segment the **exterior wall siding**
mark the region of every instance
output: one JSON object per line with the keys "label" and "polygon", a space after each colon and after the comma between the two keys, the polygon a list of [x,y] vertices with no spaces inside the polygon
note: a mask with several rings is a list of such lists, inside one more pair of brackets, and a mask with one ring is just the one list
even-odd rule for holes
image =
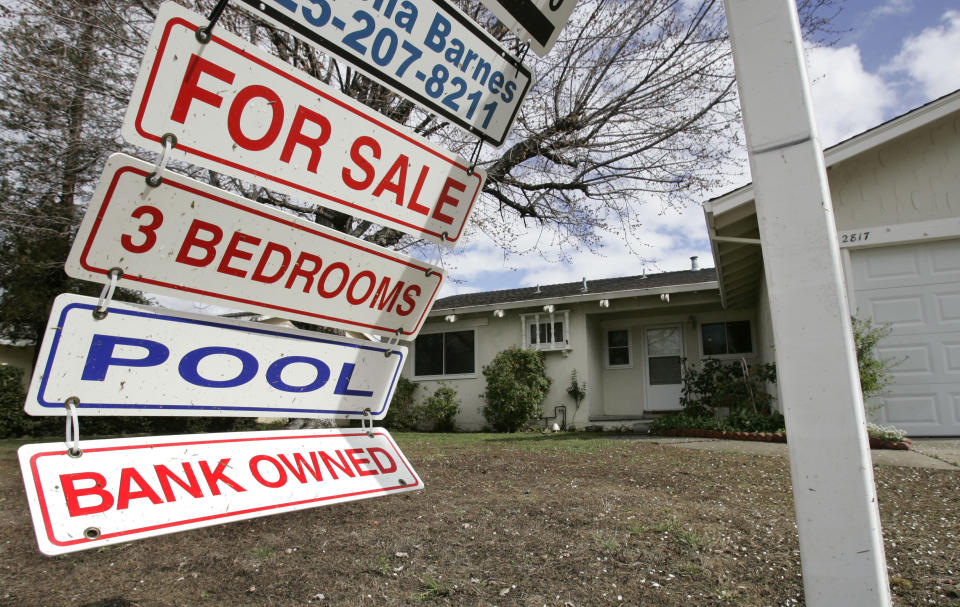
{"label": "exterior wall siding", "polygon": [[948,116],[890,142],[833,166],[828,173],[837,226],[839,230],[946,219],[960,216],[960,170],[960,115]]}

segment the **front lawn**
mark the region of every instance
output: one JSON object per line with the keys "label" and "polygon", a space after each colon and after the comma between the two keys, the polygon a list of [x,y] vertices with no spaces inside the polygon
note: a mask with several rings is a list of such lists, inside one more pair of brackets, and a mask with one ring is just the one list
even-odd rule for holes
{"label": "front lawn", "polygon": [[[798,605],[803,599],[788,461],[784,458],[687,450],[636,440],[615,440],[599,435],[396,434],[397,441],[426,484],[424,491],[291,513],[50,558],[37,552],[11,440],[0,445],[0,605],[114,607],[153,606],[454,605],[595,606]],[[898,605],[960,605],[957,573],[960,569],[960,472],[878,466],[876,472],[890,573]]]}

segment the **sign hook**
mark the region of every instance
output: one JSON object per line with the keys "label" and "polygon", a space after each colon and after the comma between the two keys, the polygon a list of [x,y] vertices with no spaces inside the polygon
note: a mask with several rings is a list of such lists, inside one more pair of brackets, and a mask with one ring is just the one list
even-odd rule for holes
{"label": "sign hook", "polygon": [[114,267],[109,272],[110,282],[103,287],[100,294],[98,303],[92,314],[95,320],[103,320],[108,314],[108,306],[113,296],[119,279],[123,274],[122,268]]}
{"label": "sign hook", "polygon": [[146,178],[146,183],[152,187],[158,187],[162,182],[162,173],[165,169],[169,158],[168,154],[178,143],[177,137],[171,133],[165,133],[161,138],[162,148],[160,156],[153,170]]}
{"label": "sign hook", "polygon": [[212,31],[216,23],[221,16],[223,11],[228,3],[228,0],[219,0],[217,4],[212,11],[209,18],[209,22],[207,26],[198,28],[195,35],[198,42],[202,44],[206,44],[212,39]]}
{"label": "sign hook", "polygon": [[[368,436],[372,438],[374,437],[373,430],[373,421],[371,417],[371,412],[370,408],[365,408],[363,412],[363,416],[361,419],[361,427],[363,431],[365,431]],[[369,420],[369,426],[367,423]]]}
{"label": "sign hook", "polygon": [[80,402],[78,397],[72,396],[65,399],[65,405],[67,412],[65,434],[65,442],[67,446],[67,454],[71,457],[78,457],[82,456],[82,451],[79,446],[79,424],[77,410],[77,406]]}
{"label": "sign hook", "polygon": [[400,336],[403,332],[402,328],[398,328],[395,332],[396,337],[388,339],[386,343],[387,347],[384,351],[385,358],[388,358],[393,352],[392,347],[399,344]]}

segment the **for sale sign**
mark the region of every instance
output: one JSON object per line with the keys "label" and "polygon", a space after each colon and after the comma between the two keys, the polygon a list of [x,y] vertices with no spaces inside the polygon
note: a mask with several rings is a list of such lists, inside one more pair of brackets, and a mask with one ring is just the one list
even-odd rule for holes
{"label": "for sale sign", "polygon": [[452,245],[458,241],[484,181],[483,172],[470,171],[466,162],[348,97],[219,27],[207,44],[198,43],[194,31],[207,23],[206,19],[170,2],[162,4],[124,121],[122,133],[129,142],[159,152],[163,135],[170,133],[177,137],[172,156],[423,238]]}
{"label": "for sale sign", "polygon": [[152,165],[122,154],[111,156],[85,215],[64,268],[72,277],[105,282],[112,268],[123,270],[119,285],[280,316],[326,326],[413,339],[421,328],[444,278],[439,268],[261,205],[194,180],[166,171],[161,185],[152,188],[144,179],[153,169]]}
{"label": "for sale sign", "polygon": [[65,402],[72,401],[82,415],[173,415],[204,416],[381,418],[385,415],[406,355],[406,348],[327,334],[112,302],[105,317],[94,317],[97,299],[65,294],[56,298],[27,396],[25,411],[32,415],[65,415]]}
{"label": "for sale sign", "polygon": [[54,555],[273,514],[421,489],[421,480],[386,430],[376,427],[371,435],[359,430],[309,430],[212,434],[99,440],[82,443],[80,457],[69,456],[63,443],[25,445],[19,449],[19,459],[34,526],[41,553]]}
{"label": "for sale sign", "polygon": [[322,50],[350,62],[376,81],[417,102],[497,147],[504,142],[531,83],[531,71],[470,18],[446,0],[411,0],[364,3],[347,3],[324,0],[243,0],[238,4]]}

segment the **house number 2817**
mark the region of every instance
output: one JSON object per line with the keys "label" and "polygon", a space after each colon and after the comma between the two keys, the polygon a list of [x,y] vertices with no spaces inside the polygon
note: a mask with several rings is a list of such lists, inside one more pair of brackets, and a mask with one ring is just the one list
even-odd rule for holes
{"label": "house number 2817", "polygon": [[864,242],[868,240],[870,233],[868,230],[863,232],[855,232],[840,234],[840,240],[841,244],[846,244],[860,242]]}

